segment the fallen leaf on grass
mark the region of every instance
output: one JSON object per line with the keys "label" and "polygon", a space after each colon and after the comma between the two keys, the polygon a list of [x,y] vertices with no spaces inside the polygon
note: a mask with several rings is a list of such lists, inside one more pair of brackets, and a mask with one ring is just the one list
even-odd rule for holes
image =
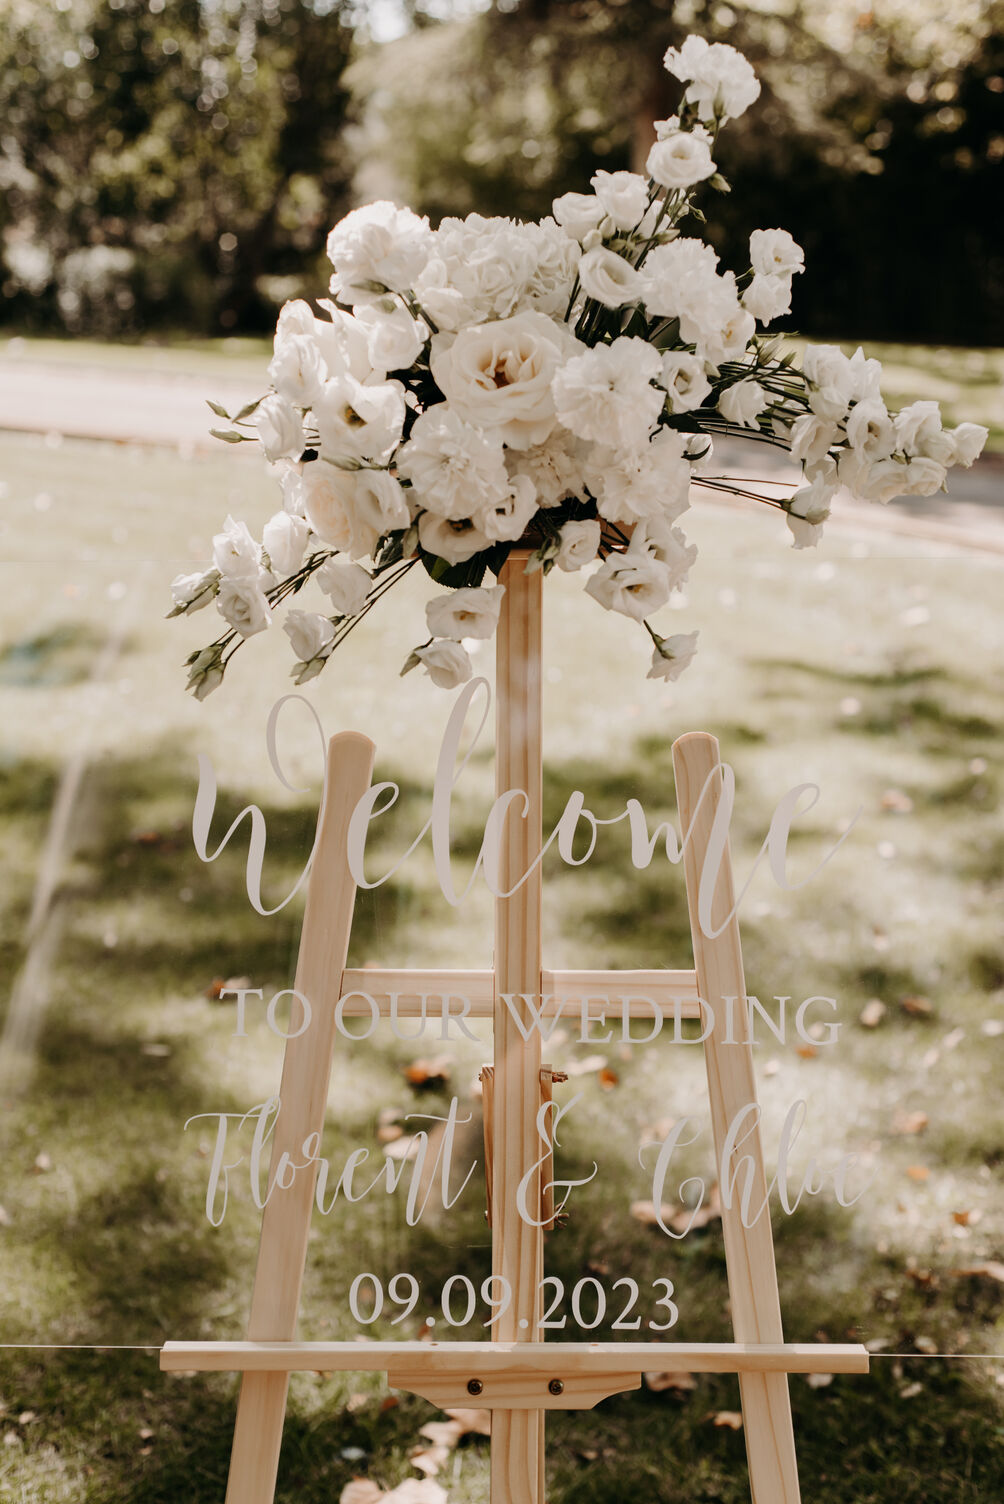
{"label": "fallen leaf on grass", "polygon": [[917,995],[909,995],[901,998],[901,1006],[903,1010],[912,1016],[919,1017],[931,1017],[934,1013],[934,1008],[932,1004],[927,998]]}
{"label": "fallen leaf on grass", "polygon": [[616,1072],[606,1066],[598,1072],[598,1080],[602,1089],[609,1090],[615,1087],[619,1084],[619,1077]]}
{"label": "fallen leaf on grass", "polygon": [[698,1208],[666,1204],[662,1204],[658,1215],[653,1201],[636,1201],[630,1205],[630,1216],[648,1226],[664,1226],[681,1235],[689,1231],[700,1230],[721,1217],[722,1211],[718,1185],[713,1185],[707,1196]]}
{"label": "fallen leaf on grass", "polygon": [[354,1392],[349,1398],[347,1402],[345,1408],[348,1414],[357,1414],[365,1408],[369,1400],[369,1396],[361,1392]]}
{"label": "fallen leaf on grass", "polygon": [[424,1474],[427,1478],[431,1478],[449,1459],[451,1447],[442,1444],[438,1444],[425,1448],[418,1448],[411,1451],[409,1457],[412,1466]]}
{"label": "fallen leaf on grass", "polygon": [[906,1271],[907,1277],[920,1287],[926,1289],[936,1289],[940,1283],[938,1277],[931,1269],[921,1268],[911,1268]]}
{"label": "fallen leaf on grass", "polygon": [[695,1390],[697,1386],[697,1381],[691,1373],[669,1372],[647,1372],[642,1375],[646,1387],[655,1392],[670,1391],[680,1393],[684,1393]]}
{"label": "fallen leaf on grass", "polygon": [[917,1182],[924,1182],[930,1177],[930,1171],[928,1167],[920,1165],[912,1165],[907,1167],[906,1172],[909,1178]]}
{"label": "fallen leaf on grass", "polygon": [[859,1022],[865,1027],[870,1029],[877,1028],[887,1011],[886,1005],[879,999],[873,998],[867,1002],[859,1017]]}
{"label": "fallen leaf on grass", "polygon": [[952,1213],[953,1221],[958,1225],[964,1227],[974,1226],[982,1219],[982,1211],[979,1209],[968,1210],[956,1211]]}
{"label": "fallen leaf on grass", "polygon": [[32,1168],[32,1172],[37,1174],[46,1173],[52,1168],[52,1163],[50,1155],[46,1152],[42,1150],[35,1158]]}
{"label": "fallen leaf on grass", "polygon": [[148,1441],[154,1438],[155,1433],[150,1427],[141,1427],[138,1434],[141,1440]]}
{"label": "fallen leaf on grass", "polygon": [[908,1113],[897,1113],[893,1121],[893,1132],[899,1135],[914,1135],[923,1131],[928,1125],[929,1119],[926,1113],[920,1110]]}
{"label": "fallen leaf on grass", "polygon": [[914,1398],[923,1392],[923,1385],[919,1382],[914,1382],[905,1386],[900,1391],[898,1396],[902,1399],[910,1399]]}
{"label": "fallen leaf on grass", "polygon": [[1000,1283],[1004,1283],[1004,1263],[996,1261],[987,1261],[987,1262],[964,1268],[956,1268],[949,1271],[951,1275],[958,1277],[984,1277],[992,1279]]}
{"label": "fallen leaf on grass", "polygon": [[743,1418],[740,1412],[724,1410],[715,1413],[712,1417],[714,1426],[720,1428],[728,1428],[734,1430],[740,1430],[743,1426]]}
{"label": "fallen leaf on grass", "polygon": [[909,813],[914,808],[912,798],[899,789],[889,789],[883,794],[880,802],[882,810],[897,813]]}
{"label": "fallen leaf on grass", "polygon": [[451,1067],[449,1057],[441,1056],[431,1059],[417,1059],[401,1069],[407,1082],[417,1090],[432,1090],[447,1086],[451,1076]]}
{"label": "fallen leaf on grass", "polygon": [[810,1044],[805,1044],[797,1048],[796,1052],[799,1057],[806,1060],[815,1059],[818,1055],[818,1051],[816,1047]]}
{"label": "fallen leaf on grass", "polygon": [[230,994],[237,991],[249,989],[251,985],[251,978],[247,976],[240,976],[223,979],[216,978],[210,983],[205,992],[205,996],[212,1001],[220,1001],[227,1003],[236,1001],[232,996],[223,997],[224,993]]}
{"label": "fallen leaf on grass", "polygon": [[379,1408],[379,1414],[384,1414],[400,1405],[400,1399],[398,1395],[394,1394],[387,1394],[381,1401]]}

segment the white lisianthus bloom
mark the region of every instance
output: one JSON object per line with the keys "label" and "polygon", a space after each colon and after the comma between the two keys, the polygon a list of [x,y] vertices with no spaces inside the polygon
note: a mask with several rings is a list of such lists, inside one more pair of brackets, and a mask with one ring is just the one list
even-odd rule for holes
{"label": "white lisianthus bloom", "polygon": [[696,630],[687,634],[676,634],[660,639],[653,652],[650,668],[646,677],[650,679],[675,681],[689,665],[696,655],[698,634]]}
{"label": "white lisianthus bloom", "polygon": [[525,476],[532,483],[538,506],[542,508],[557,506],[565,498],[580,496],[583,485],[583,464],[590,446],[557,425],[545,443],[525,451],[506,450],[506,463],[510,478]]}
{"label": "white lisianthus bloom", "polygon": [[682,530],[671,525],[671,518],[663,516],[645,519],[635,531],[625,557],[653,557],[665,567],[669,587],[671,591],[684,584],[698,555],[697,545],[689,544]]}
{"label": "white lisianthus bloom", "polygon": [[834,487],[819,478],[796,491],[790,500],[786,509],[790,514],[816,525],[822,524],[830,514]]}
{"label": "white lisianthus bloom", "polygon": [[489,433],[468,423],[445,402],[430,408],[416,420],[407,443],[399,450],[397,459],[398,473],[411,482],[415,499],[429,513],[450,521],[468,519],[475,508],[506,499],[510,490],[503,446],[497,430]]}
{"label": "white lisianthus bloom", "polygon": [[520,291],[516,311],[528,310],[543,313],[563,323],[581,250],[559,227],[553,219],[546,217],[538,223],[521,226],[533,252],[530,271]]}
{"label": "white lisianthus bloom", "polygon": [[428,628],[431,636],[459,641],[463,639],[489,639],[497,628],[505,586],[498,585],[490,588],[472,587],[453,590],[430,601],[425,608]]}
{"label": "white lisianthus bloom", "polygon": [[304,447],[303,425],[300,415],[286,398],[277,394],[271,394],[262,400],[254,414],[254,425],[267,459],[273,461],[288,457],[298,458]]}
{"label": "white lisianthus bloom", "polygon": [[896,448],[909,456],[924,455],[940,460],[943,453],[948,457],[952,452],[954,447],[950,438],[943,433],[939,405],[933,401],[917,401],[899,411],[894,421]]}
{"label": "white lisianthus bloom", "polygon": [[319,656],[334,636],[334,628],[332,622],[321,614],[292,608],[287,611],[283,623],[283,630],[289,638],[294,654],[299,661],[307,662]]}
{"label": "white lisianthus bloom", "polygon": [[563,572],[574,572],[596,559],[601,539],[601,524],[596,519],[568,520],[561,526],[559,548],[554,561]]}
{"label": "white lisianthus bloom", "polygon": [[864,357],[863,348],[859,347],[850,358],[849,363],[852,383],[851,400],[859,402],[864,400],[881,398],[881,383],[882,369],[881,364],[877,359]]}
{"label": "white lisianthus bloom", "polygon": [[507,496],[477,509],[473,515],[473,520],[478,529],[491,541],[514,541],[522,537],[538,508],[533,482],[526,475],[514,475],[510,481],[511,488]]}
{"label": "white lisianthus bloom", "polygon": [[579,275],[582,288],[587,295],[609,308],[616,309],[640,299],[642,282],[638,272],[625,258],[600,244],[584,254],[579,262]]}
{"label": "white lisianthus bloom", "polygon": [[682,237],[664,245],[655,247],[648,256],[643,269],[644,299],[648,313],[669,317],[683,317],[690,303],[697,293],[716,282],[718,257],[713,248],[692,237]]}
{"label": "white lisianthus bloom", "polygon": [[716,170],[707,139],[702,135],[687,131],[680,131],[656,141],[648,154],[646,169],[648,176],[661,186],[670,189],[685,189],[711,177]]}
{"label": "white lisianthus bloom", "polygon": [[943,488],[947,474],[946,466],[928,455],[919,455],[910,459],[905,468],[905,494],[911,495],[928,496],[934,494]]}
{"label": "white lisianthus bloom", "polygon": [[386,201],[378,201],[352,211],[333,228],[327,239],[327,254],[335,269],[331,281],[331,294],[350,304],[371,299],[377,295],[364,284],[375,283],[393,291],[403,291],[413,287],[429,256],[431,237],[428,220]]}
{"label": "white lisianthus bloom", "polygon": [[282,575],[288,575],[294,572],[301,564],[310,528],[305,520],[283,509],[274,515],[264,527],[262,542],[272,567]]}
{"label": "white lisianthus bloom", "polygon": [[330,600],[336,614],[345,617],[356,616],[363,608],[373,581],[366,570],[342,554],[327,559],[314,576],[317,583]]}
{"label": "white lisianthus bloom", "polygon": [[989,435],[987,427],[969,422],[965,422],[948,431],[953,443],[953,462],[969,469],[982,452]]}
{"label": "white lisianthus bloom", "polygon": [[384,306],[389,300],[381,300],[370,304],[359,304],[355,311],[355,319],[365,332],[369,360],[374,370],[383,372],[408,370],[415,362],[429,337],[429,331],[424,321],[415,319],[405,306],[393,301],[390,308]]}
{"label": "white lisianthus bloom", "polygon": [[823,534],[823,527],[821,523],[815,523],[790,512],[786,516],[786,523],[793,537],[793,549],[798,550],[817,546]]}
{"label": "white lisianthus bloom", "polygon": [[767,405],[767,392],[753,379],[744,379],[726,388],[718,395],[718,409],[729,422],[755,429],[759,426],[757,420]]}
{"label": "white lisianthus bloom", "polygon": [[845,416],[850,402],[855,395],[855,371],[849,359],[837,347],[808,345],[803,356],[803,371],[809,383],[808,401],[813,412],[823,418],[838,420]]}
{"label": "white lisianthus bloom", "polygon": [[[737,360],[743,357],[755,332],[755,320],[753,315],[740,305],[736,292],[735,277],[730,273],[717,280],[723,285],[718,304],[722,316],[720,325],[716,328],[707,327],[696,341],[699,352],[707,362],[716,366],[727,360]],[[682,331],[685,320],[681,320]]]}
{"label": "white lisianthus bloom", "polygon": [[490,431],[511,448],[525,449],[545,441],[555,424],[555,411],[551,385],[568,343],[559,326],[544,314],[526,310],[509,318],[465,329],[454,337],[438,335],[433,338],[430,364],[433,376],[453,411],[467,423]]}
{"label": "white lisianthus bloom", "polygon": [[349,475],[352,503],[356,518],[362,527],[373,530],[376,539],[389,532],[407,529],[412,519],[405,492],[399,481],[387,471],[364,469]]}
{"label": "white lisianthus bloom", "polygon": [[648,518],[676,519],[689,506],[690,466],[684,456],[686,436],[674,430],[661,428],[650,442],[637,449],[614,450],[598,446],[591,455],[584,471],[588,486],[595,498],[600,516],[608,520],[632,523]]}
{"label": "white lisianthus bloom", "polygon": [[613,610],[640,621],[667,603],[671,592],[670,570],[652,554],[611,554],[586,583],[585,590],[606,609]]}
{"label": "white lisianthus bloom", "polygon": [[228,514],[222,532],[213,536],[213,560],[215,568],[225,577],[257,579],[260,569],[261,550],[243,521],[236,521]]}
{"label": "white lisianthus bloom", "polygon": [[223,618],[245,638],[254,635],[268,627],[271,621],[271,609],[258,578],[223,576],[216,605]]}
{"label": "white lisianthus bloom", "polygon": [[473,667],[469,655],[459,642],[446,639],[415,649],[415,655],[423,665],[434,684],[445,689],[453,689],[468,681],[472,677]]}
{"label": "white lisianthus bloom", "polygon": [[370,382],[374,373],[374,367],[369,357],[367,327],[353,314],[347,312],[328,299],[318,299],[319,305],[328,317],[315,319],[313,332],[326,366],[328,377],[351,376],[361,382]]}
{"label": "white lisianthus bloom", "polygon": [[869,398],[858,402],[852,407],[845,424],[848,441],[853,449],[869,460],[881,459],[890,455],[896,446],[896,435],[893,423],[883,401],[879,398]]}
{"label": "white lisianthus bloom", "polygon": [[572,358],[555,375],[552,386],[559,421],[579,437],[631,448],[644,443],[655,424],[665,401],[664,393],[650,384],[661,373],[661,357],[647,342],[639,338],[621,336],[608,346],[601,345]]}
{"label": "white lisianthus bloom", "polygon": [[566,234],[573,239],[580,242],[592,231],[597,229],[607,213],[605,206],[596,195],[569,192],[554,200],[552,210],[555,220]]}
{"label": "white lisianthus bloom", "polygon": [[221,576],[220,572],[214,567],[206,571],[187,574],[178,574],[171,583],[172,598],[175,608],[190,613],[203,609],[217,594]]}
{"label": "white lisianthus bloom", "polygon": [[791,297],[791,277],[756,273],[741,297],[743,305],[760,323],[768,323],[790,311]]}
{"label": "white lisianthus bloom", "polygon": [[285,302],[281,308],[277,319],[274,349],[285,339],[294,336],[311,336],[314,331],[314,315],[308,303],[301,298]]}
{"label": "white lisianthus bloom", "polygon": [[281,334],[277,327],[274,354],[268,368],[269,379],[278,394],[294,406],[305,409],[311,406],[327,376],[327,369],[313,333]]}
{"label": "white lisianthus bloom", "polygon": [[472,519],[449,519],[430,512],[424,512],[418,522],[420,545],[425,552],[441,558],[451,565],[464,562],[490,546],[491,541]]}
{"label": "white lisianthus bloom", "polygon": [[404,388],[399,382],[391,381],[378,384],[364,384],[347,374],[325,381],[313,407],[318,429],[321,451],[329,458],[365,459],[377,464],[386,464],[400,440],[405,416]]}
{"label": "white lisianthus bloom", "polygon": [[760,85],[750,64],[737,50],[724,43],[709,44],[702,36],[690,35],[679,49],[669,47],[664,57],[664,66],[671,74],[688,84],[684,98],[695,104],[702,120],[737,118],[760,96]]}
{"label": "white lisianthus bloom", "polygon": [[529,226],[506,219],[471,214],[464,220],[445,218],[434,234],[433,254],[414,288],[417,301],[442,333],[454,332],[495,319],[505,319],[523,310],[562,315],[569,296],[579,252],[576,244],[549,219]]}
{"label": "white lisianthus bloom", "polygon": [[804,270],[804,251],[785,229],[754,229],[749,238],[751,267],[756,275],[782,277],[789,277]]}
{"label": "white lisianthus bloom", "polygon": [[711,385],[707,378],[704,362],[695,355],[680,351],[668,351],[663,355],[660,382],[667,392],[671,412],[676,413],[692,410],[700,405],[711,391]]}
{"label": "white lisianthus bloom", "polygon": [[843,450],[838,463],[839,480],[853,495],[862,500],[885,504],[903,494],[906,489],[906,465],[893,458],[885,458],[871,463],[853,450]]}
{"label": "white lisianthus bloom", "polygon": [[598,170],[589,181],[606,216],[610,218],[618,229],[629,230],[637,226],[648,208],[648,185],[644,177],[639,174],[623,170],[612,172]]}
{"label": "white lisianthus bloom", "polygon": [[790,451],[793,459],[801,463],[812,463],[822,460],[839,436],[839,431],[835,423],[814,413],[801,414],[790,429]]}

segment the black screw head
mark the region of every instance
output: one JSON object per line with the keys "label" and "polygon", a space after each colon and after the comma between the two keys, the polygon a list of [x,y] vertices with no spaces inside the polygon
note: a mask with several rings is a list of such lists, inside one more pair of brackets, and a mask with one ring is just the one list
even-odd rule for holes
{"label": "black screw head", "polygon": [[562,1380],[556,1378],[549,1380],[548,1387],[550,1395],[559,1396],[564,1392],[564,1384]]}
{"label": "black screw head", "polygon": [[473,1396],[477,1396],[481,1394],[484,1388],[483,1381],[477,1378],[472,1378],[467,1383],[466,1387],[469,1394]]}

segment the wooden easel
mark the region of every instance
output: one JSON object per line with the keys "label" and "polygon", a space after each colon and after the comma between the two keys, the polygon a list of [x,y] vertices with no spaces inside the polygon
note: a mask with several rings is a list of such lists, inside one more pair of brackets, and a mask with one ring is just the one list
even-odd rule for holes
{"label": "wooden easel", "polygon": [[[273,1504],[290,1372],[298,1370],[385,1371],[391,1387],[416,1392],[441,1407],[476,1404],[491,1409],[491,1504],[544,1504],[544,1419],[547,1409],[587,1409],[611,1394],[639,1387],[644,1370],[738,1373],[753,1504],[796,1504],[800,1498],[787,1377],[792,1372],[866,1372],[869,1358],[863,1346],[784,1344],[770,1218],[744,1227],[737,1204],[722,1211],[735,1342],[722,1344],[645,1343],[545,1343],[535,1339],[543,1264],[544,1231],[519,1217],[515,1192],[526,1170],[541,1157],[536,1116],[553,1074],[542,1066],[539,1032],[524,1036],[500,995],[555,995],[577,1009],[613,991],[643,993],[671,1016],[702,1017],[701,999],[746,996],[737,918],[712,939],[704,934],[697,913],[699,877],[720,793],[719,748],[711,735],[686,734],[672,746],[681,830],[695,824],[683,857],[696,967],[688,971],[544,972],[542,962],[540,856],[542,837],[541,575],[524,573],[526,553],[513,552],[501,576],[506,587],[497,639],[497,790],[522,789],[529,796],[525,819],[509,813],[498,888],[510,890],[532,865],[532,875],[510,898],[497,899],[493,972],[346,970],[355,893],[345,850],[351,812],[370,784],[375,747],[366,737],[347,732],[331,738],[320,835],[311,874],[295,986],[314,1003],[312,1027],[286,1044],[271,1162],[276,1167],[283,1152],[300,1162],[304,1141],[324,1128],[338,999],[358,990],[375,999],[386,1016],[394,992],[404,1017],[410,995],[460,992],[470,1000],[472,1016],[493,1018],[494,1037],[490,1106],[493,1272],[508,1279],[513,1297],[490,1342],[296,1342],[296,1329],[316,1176],[305,1170],[265,1204],[246,1343],[167,1343],[160,1354],[164,1370],[238,1370],[242,1376],[226,1504]],[[719,1007],[705,1049],[713,1133],[719,1160],[730,1120],[756,1098],[751,1042],[725,1044],[726,1021]],[[712,905],[713,930],[734,907],[733,883],[727,852]],[[743,1140],[742,1152],[754,1160],[754,1197],[767,1197],[759,1131]]]}

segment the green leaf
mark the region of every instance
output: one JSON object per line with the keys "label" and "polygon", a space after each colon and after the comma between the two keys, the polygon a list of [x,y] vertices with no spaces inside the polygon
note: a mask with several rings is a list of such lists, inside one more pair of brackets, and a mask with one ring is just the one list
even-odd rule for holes
{"label": "green leaf", "polygon": [[439,557],[420,551],[420,557],[427,572],[434,581],[447,587],[456,589],[476,587],[481,584],[488,564],[488,560],[485,552],[474,555],[470,560],[454,565]]}
{"label": "green leaf", "polygon": [[[258,408],[264,398],[258,398],[249,403],[244,405],[237,413],[233,421],[238,422],[247,418]],[[224,412],[221,416],[227,416]]]}
{"label": "green leaf", "polygon": [[409,672],[420,665],[421,661],[416,652],[412,651],[409,655],[400,671],[400,677],[404,676]]}

